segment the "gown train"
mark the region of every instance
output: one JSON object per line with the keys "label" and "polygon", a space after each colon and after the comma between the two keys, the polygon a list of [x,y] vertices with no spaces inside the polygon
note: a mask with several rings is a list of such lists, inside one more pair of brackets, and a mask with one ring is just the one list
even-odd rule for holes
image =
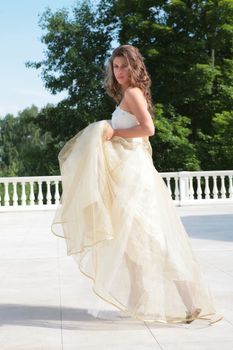
{"label": "gown train", "polygon": [[216,313],[211,295],[204,276],[192,249],[185,229],[177,213],[168,189],[162,178],[153,165],[151,147],[148,137],[130,138],[113,137],[110,141],[106,141],[103,136],[109,122],[115,128],[127,128],[138,124],[136,117],[117,107],[110,120],[104,120],[92,123],[82,130],[64,145],[59,154],[63,191],[60,203],[52,224],[52,233],[66,239],[67,254],[73,256],[81,272],[93,281],[93,290],[100,298],[131,317],[150,322],[185,322],[192,311],[198,310],[198,317],[210,319]]}

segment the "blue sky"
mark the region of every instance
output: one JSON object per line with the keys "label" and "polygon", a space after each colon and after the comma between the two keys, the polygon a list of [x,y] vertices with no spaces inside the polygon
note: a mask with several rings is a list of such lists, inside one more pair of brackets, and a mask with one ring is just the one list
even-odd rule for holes
{"label": "blue sky", "polygon": [[54,11],[63,7],[72,9],[73,5],[78,1],[72,0],[8,0],[6,1],[1,1],[0,8],[0,39],[1,44],[0,57],[0,117],[4,117],[7,113],[11,113],[15,115],[20,111],[34,104],[39,107],[45,106],[48,102],[55,103],[62,99],[65,95],[64,94],[54,95],[44,88],[43,83],[38,70],[26,68],[24,62],[31,61],[40,61],[43,57],[43,51],[45,48],[40,41],[42,31],[38,24],[39,16],[48,6]]}

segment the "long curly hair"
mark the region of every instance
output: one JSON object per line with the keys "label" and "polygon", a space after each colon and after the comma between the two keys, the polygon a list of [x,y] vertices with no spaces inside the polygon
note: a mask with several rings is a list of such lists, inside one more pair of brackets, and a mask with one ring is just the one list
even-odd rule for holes
{"label": "long curly hair", "polygon": [[113,98],[119,104],[123,96],[120,84],[117,81],[114,75],[113,68],[113,60],[117,57],[121,56],[125,58],[127,62],[129,67],[130,77],[130,86],[135,87],[139,87],[142,91],[146,99],[148,106],[148,110],[153,118],[154,116],[151,94],[150,89],[151,84],[151,80],[144,63],[144,59],[143,57],[137,48],[131,45],[121,45],[113,50],[112,54],[108,61],[105,72],[104,84],[107,94]]}

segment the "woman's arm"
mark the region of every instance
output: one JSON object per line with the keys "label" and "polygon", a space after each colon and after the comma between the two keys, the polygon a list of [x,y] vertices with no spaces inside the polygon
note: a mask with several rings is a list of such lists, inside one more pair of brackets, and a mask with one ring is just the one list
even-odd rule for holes
{"label": "woman's arm", "polygon": [[125,138],[130,138],[139,137],[150,136],[154,135],[154,132],[150,127],[138,125],[133,127],[125,129],[114,129],[113,136],[117,136]]}

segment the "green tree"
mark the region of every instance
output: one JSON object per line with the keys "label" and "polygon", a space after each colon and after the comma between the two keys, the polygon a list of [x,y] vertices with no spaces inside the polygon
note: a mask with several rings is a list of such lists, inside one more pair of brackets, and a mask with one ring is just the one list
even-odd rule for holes
{"label": "green tree", "polygon": [[196,153],[196,149],[194,145],[189,142],[189,136],[191,132],[190,127],[190,119],[186,117],[177,114],[171,106],[165,110],[164,106],[161,104],[155,104],[156,116],[156,123],[158,131],[152,139],[151,137],[151,143],[153,150],[153,159],[155,166],[158,171],[178,171],[187,170],[192,171],[199,170],[200,166]]}
{"label": "green tree", "polygon": [[199,138],[199,142],[197,142],[197,146],[199,157],[204,164],[205,162],[205,170],[216,170],[216,164],[218,168],[222,170],[232,169],[233,159],[233,127],[232,129],[233,121],[233,111],[225,111],[221,113],[216,113],[213,119],[213,134],[212,136],[204,134],[199,130],[198,133]]}
{"label": "green tree", "polygon": [[[194,138],[197,127],[209,130],[211,117],[217,108],[221,110],[227,99],[227,105],[231,110],[233,105],[232,92],[232,87],[233,17],[233,1],[218,1],[214,0],[204,1],[175,0],[169,1],[148,1],[130,0],[126,2],[122,0],[112,0],[112,14],[118,18],[117,24],[119,29],[119,42],[124,43],[128,42],[137,46],[144,55],[153,83],[153,96],[156,103],[169,104],[176,108],[178,112],[191,118],[193,127],[192,132]],[[227,96],[222,96],[222,89],[227,90]]]}
{"label": "green tree", "polygon": [[42,132],[35,122],[37,116],[39,112],[37,106],[32,106],[20,112],[15,118],[13,115],[7,115],[4,119],[0,120],[0,125],[1,131],[0,136],[1,146],[0,151],[1,163],[1,176],[27,176],[42,175],[57,174],[59,169],[58,162],[50,161],[51,155],[48,151],[48,149],[54,149],[53,140],[49,132]]}
{"label": "green tree", "polygon": [[112,39],[111,34],[103,23],[104,16],[99,13],[91,6],[91,2],[85,1],[73,9],[72,16],[66,8],[52,13],[49,9],[41,16],[40,25],[44,31],[41,41],[47,46],[46,58],[40,62],[28,62],[27,66],[41,70],[42,77],[45,83],[45,87],[55,94],[62,91],[67,92],[67,97],[56,106],[43,109],[42,113],[38,116],[38,123],[43,130],[51,130],[53,136],[65,140],[73,135],[90,122],[107,118],[111,110],[111,105],[110,100],[106,96],[102,84],[104,64]]}
{"label": "green tree", "polygon": [[[150,0],[146,1],[130,0],[126,2],[122,0],[111,0],[111,15],[116,17],[117,21],[119,43],[129,43],[137,46],[143,54],[152,79],[152,95],[155,102],[163,105],[165,110],[169,110],[170,106],[175,109],[175,114],[188,117],[191,122],[191,132],[189,138],[190,142],[200,145],[199,130],[203,135],[214,137],[214,119],[216,114],[233,111],[233,61],[232,57],[233,49],[233,0],[225,0],[191,1],[187,0],[155,1]],[[200,154],[200,167],[204,169],[206,164]],[[221,167],[218,163],[214,162],[211,166]],[[165,114],[165,118],[169,118],[169,114]],[[203,143],[205,138],[201,138]]]}
{"label": "green tree", "polygon": [[[68,139],[89,123],[101,119],[109,119],[114,105],[104,92],[102,82],[104,65],[114,38],[114,45],[129,43],[138,47],[144,56],[152,81],[152,95],[156,108],[156,135],[151,138],[154,153],[163,152],[154,159],[160,169],[203,169],[207,168],[206,157],[208,147],[216,142],[216,117],[223,114],[230,121],[230,114],[233,109],[233,62],[232,58],[233,40],[233,0],[222,0],[192,1],[186,0],[152,1],[130,0],[126,2],[122,0],[101,0],[96,8],[92,8],[91,2],[85,1],[75,7],[71,15],[65,9],[52,13],[49,9],[44,13],[40,23],[45,32],[41,40],[47,47],[45,59],[41,62],[27,63],[29,67],[40,69],[46,87],[53,93],[67,91],[67,97],[56,106],[45,107],[38,115],[37,122],[43,132],[49,131],[52,138],[47,147],[47,154],[51,155],[50,162],[57,170],[57,161],[55,152]],[[222,167],[219,157],[211,156],[207,167],[214,169]],[[225,144],[223,138],[220,144]],[[218,138],[224,137],[222,133]],[[230,157],[228,164],[232,161]]]}
{"label": "green tree", "polygon": [[19,130],[18,125],[18,120],[11,114],[7,114],[4,119],[0,119],[0,176],[14,176],[18,174],[20,169],[19,152],[17,147],[19,140],[16,130]]}

